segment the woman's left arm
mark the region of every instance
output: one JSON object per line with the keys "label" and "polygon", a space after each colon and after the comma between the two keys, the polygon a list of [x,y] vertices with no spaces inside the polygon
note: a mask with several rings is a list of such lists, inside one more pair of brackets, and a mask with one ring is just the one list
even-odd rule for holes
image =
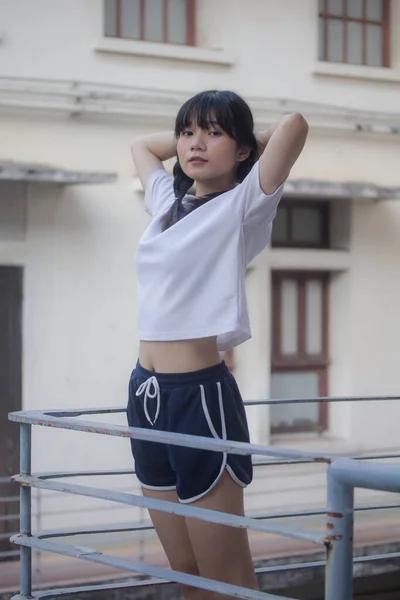
{"label": "woman's left arm", "polygon": [[285,116],[268,130],[256,134],[257,141],[260,149],[259,170],[261,188],[266,195],[271,195],[289,175],[290,171],[300,154],[304,146],[308,132],[308,123],[302,115],[297,113],[293,113]]}

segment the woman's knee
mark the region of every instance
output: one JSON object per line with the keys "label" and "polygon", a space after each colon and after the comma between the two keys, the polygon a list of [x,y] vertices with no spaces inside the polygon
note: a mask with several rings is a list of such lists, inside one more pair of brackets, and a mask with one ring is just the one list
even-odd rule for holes
{"label": "woman's knee", "polygon": [[[177,554],[169,559],[170,565],[173,570],[190,575],[198,576],[200,575],[197,563],[193,555],[181,553],[183,554]],[[184,600],[211,600],[211,596],[206,592],[194,587],[187,585],[181,585],[182,591],[182,596]]]}

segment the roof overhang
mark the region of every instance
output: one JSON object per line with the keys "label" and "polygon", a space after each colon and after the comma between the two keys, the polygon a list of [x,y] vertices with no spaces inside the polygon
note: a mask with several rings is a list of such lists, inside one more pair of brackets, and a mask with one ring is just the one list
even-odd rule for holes
{"label": "roof overhang", "polygon": [[[400,188],[394,187],[385,187],[370,183],[352,182],[335,182],[320,180],[305,179],[293,180],[289,179],[285,185],[285,197],[316,199],[368,199],[373,200],[400,199]],[[116,173],[108,172],[95,172],[77,171],[59,168],[53,166],[34,163],[23,163],[11,161],[0,161],[0,181],[17,182],[25,182],[46,184],[65,185],[100,184],[116,182],[117,177]]]}
{"label": "roof overhang", "polygon": [[65,185],[98,184],[111,183],[115,181],[117,177],[116,173],[106,172],[93,172],[77,171],[60,168],[53,166],[34,163],[25,163],[10,161],[0,161],[0,181],[17,182],[27,182],[45,184]]}
{"label": "roof overhang", "polygon": [[314,199],[316,200],[333,199],[364,199],[377,200],[400,199],[400,188],[394,187],[385,187],[370,183],[354,182],[335,182],[320,180],[302,179],[300,180],[288,180],[285,184],[285,188],[284,193],[286,197]]}

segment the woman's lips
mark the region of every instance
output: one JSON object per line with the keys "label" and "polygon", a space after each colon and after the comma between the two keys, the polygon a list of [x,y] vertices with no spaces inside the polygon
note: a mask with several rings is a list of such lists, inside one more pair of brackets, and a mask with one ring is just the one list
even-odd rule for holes
{"label": "woman's lips", "polygon": [[201,165],[206,163],[207,161],[199,157],[194,157],[189,160],[190,164],[195,165]]}

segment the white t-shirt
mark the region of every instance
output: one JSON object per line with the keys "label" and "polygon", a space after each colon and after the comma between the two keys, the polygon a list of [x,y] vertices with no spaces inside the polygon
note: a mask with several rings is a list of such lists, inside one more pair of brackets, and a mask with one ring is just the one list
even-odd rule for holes
{"label": "white t-shirt", "polygon": [[140,240],[136,256],[138,291],[138,335],[140,340],[151,341],[169,341],[217,336],[218,349],[227,350],[245,341],[251,337],[245,290],[245,272],[247,264],[269,243],[273,221],[283,190],[283,184],[270,196],[264,195],[259,182],[259,163],[257,162],[245,180],[233,189],[218,196],[199,207],[163,232],[162,225],[167,213],[174,201],[173,180],[164,170],[158,170],[151,175],[146,188],[145,208],[154,217]]}

